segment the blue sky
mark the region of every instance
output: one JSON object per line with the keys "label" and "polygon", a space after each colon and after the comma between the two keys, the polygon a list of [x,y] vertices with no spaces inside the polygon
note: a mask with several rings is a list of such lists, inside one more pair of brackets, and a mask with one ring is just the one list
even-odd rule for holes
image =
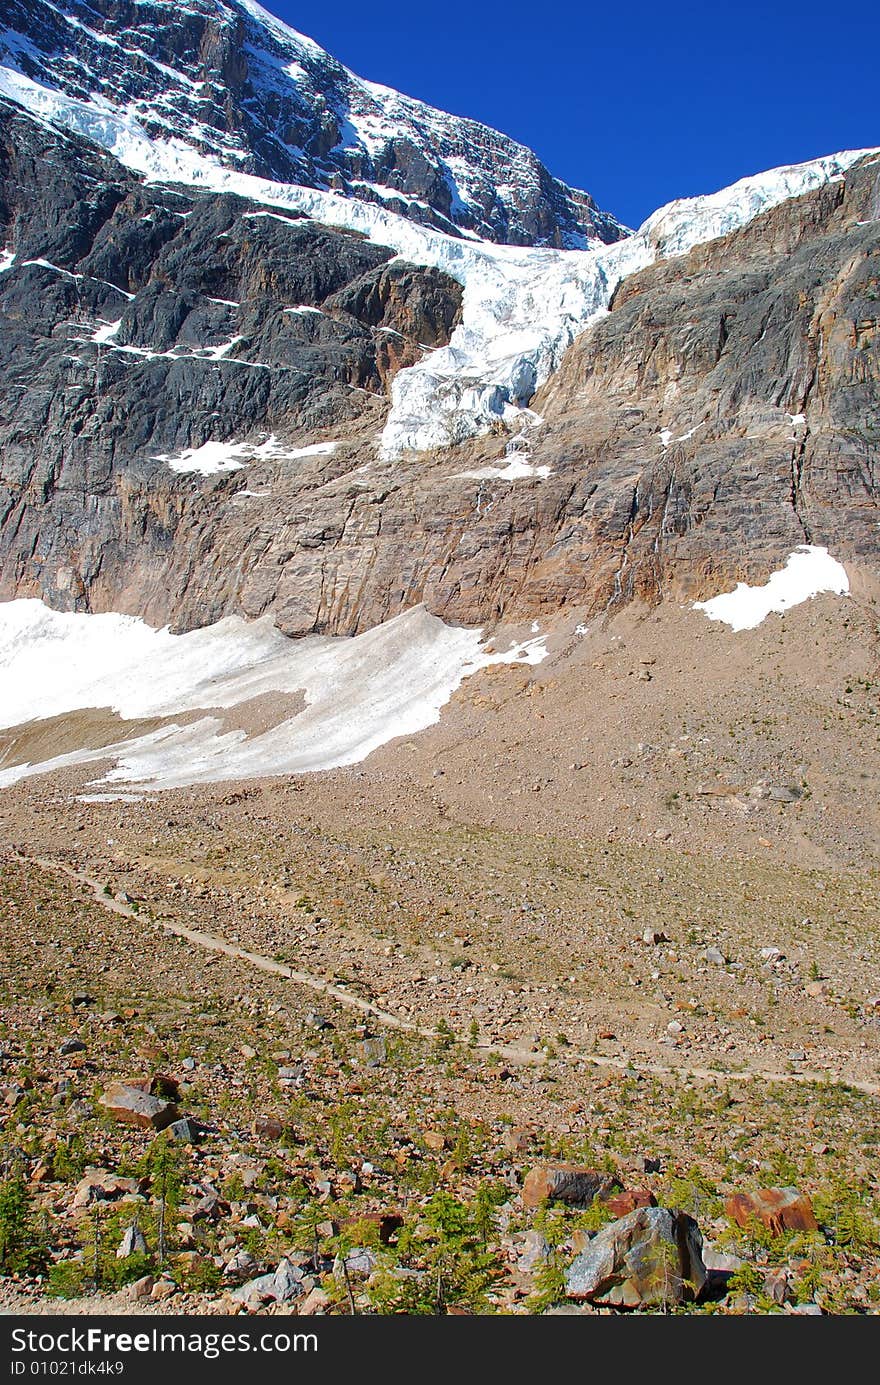
{"label": "blue sky", "polygon": [[880,7],[875,0],[798,0],[731,0],[727,3],[631,0],[624,4],[527,4],[517,0],[441,0],[419,5],[417,0],[262,0],[274,13],[313,38],[359,74],[450,111],[482,120],[533,147],[554,174],[591,192],[599,203],[635,227],[662,202],[722,187],[749,173],[843,149],[880,145]]}

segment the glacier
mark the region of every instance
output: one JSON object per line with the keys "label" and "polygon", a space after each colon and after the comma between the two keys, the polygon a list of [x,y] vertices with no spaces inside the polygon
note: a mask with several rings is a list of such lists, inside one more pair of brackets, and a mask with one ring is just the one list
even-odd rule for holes
{"label": "glacier", "polygon": [[82,101],[40,84],[14,69],[0,66],[0,94],[42,122],[84,136],[152,184],[179,184],[213,193],[234,193],[263,205],[301,213],[316,221],[362,234],[374,243],[391,248],[401,260],[446,272],[464,287],[462,319],[447,346],[427,352],[417,364],[399,372],[392,383],[390,411],[378,445],[383,460],[453,445],[506,422],[514,426],[537,389],[554,372],[572,341],[608,310],[613,293],[623,279],[658,260],[682,255],[697,245],[732,233],[775,205],[838,179],[860,159],[880,154],[880,148],[846,151],[748,177],[716,193],[673,201],[653,213],[635,233],[611,245],[596,244],[582,251],[512,246],[454,236],[417,223],[374,204],[295,184],[275,182],[239,171],[179,140],[150,137],[131,109],[118,107],[101,96]]}

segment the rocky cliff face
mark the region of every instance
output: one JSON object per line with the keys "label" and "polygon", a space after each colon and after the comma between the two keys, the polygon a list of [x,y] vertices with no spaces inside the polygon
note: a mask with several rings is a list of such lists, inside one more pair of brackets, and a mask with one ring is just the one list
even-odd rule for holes
{"label": "rocky cliff face", "polygon": [[0,37],[0,61],[35,82],[91,107],[97,119],[111,110],[124,113],[152,138],[196,150],[239,172],[341,193],[378,204],[411,219],[457,234],[469,232],[500,243],[581,247],[594,240],[613,241],[625,233],[614,217],[600,211],[591,197],[556,180],[529,149],[475,121],[453,117],[376,84],[362,81],[318,46],[248,0],[183,0],[171,8],[160,0],[64,0],[57,5],[37,0],[7,0]]}
{"label": "rocky cliff face", "polygon": [[579,338],[533,404],[544,418],[512,436],[510,428],[447,450],[382,462],[376,448],[393,374],[447,341],[460,313],[461,288],[437,270],[416,269],[362,238],[238,198],[147,186],[91,147],[6,109],[0,122],[0,211],[7,249],[0,284],[0,596],[41,595],[60,609],[123,609],[178,628],[206,624],[227,613],[271,614],[285,632],[354,633],[424,600],[431,612],[469,625],[551,612],[566,604],[599,611],[631,597],[706,596],[742,577],[762,581],[799,542],[827,543],[841,560],[876,562],[878,543],[880,164],[869,159],[827,187],[781,204],[738,232],[625,279],[608,313]]}
{"label": "rocky cliff face", "polygon": [[[79,140],[50,133],[9,109],[0,112],[0,222],[16,257],[0,275],[0,387],[3,444],[0,465],[0,581],[5,594],[36,592],[59,605],[110,604],[122,596],[172,617],[181,599],[197,624],[198,594],[181,574],[176,598],[151,597],[152,579],[162,588],[194,533],[224,525],[225,469],[235,457],[220,461],[219,495],[198,487],[201,447],[217,438],[250,440],[250,454],[275,464],[293,492],[312,486],[310,466],[274,437],[331,428],[345,440],[371,438],[383,415],[385,390],[393,374],[448,338],[460,311],[460,286],[434,270],[415,270],[358,237],[293,216],[274,214],[234,196],[196,197],[168,189],[150,190]],[[232,592],[223,578],[222,593],[207,600],[225,602]],[[174,471],[175,457],[183,469],[194,452],[194,470]],[[332,475],[339,464],[318,452]]]}

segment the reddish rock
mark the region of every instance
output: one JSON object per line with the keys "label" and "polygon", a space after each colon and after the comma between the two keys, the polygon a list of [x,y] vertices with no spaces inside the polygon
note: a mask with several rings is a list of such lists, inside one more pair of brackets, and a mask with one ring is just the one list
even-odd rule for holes
{"label": "reddish rock", "polygon": [[587,1207],[597,1197],[604,1198],[620,1187],[618,1180],[604,1171],[587,1169],[573,1164],[560,1163],[534,1166],[526,1175],[522,1195],[524,1208],[536,1209],[546,1200],[555,1200]]}
{"label": "reddish rock", "polygon": [[621,1218],[640,1208],[655,1207],[657,1203],[653,1193],[648,1188],[624,1190],[601,1199],[603,1203],[615,1217]]}
{"label": "reddish rock", "polygon": [[284,1132],[284,1123],[275,1115],[264,1115],[255,1118],[252,1128],[255,1135],[261,1138],[269,1140],[279,1140]]}
{"label": "reddish rock", "polygon": [[120,1122],[133,1125],[143,1129],[162,1130],[179,1118],[178,1108],[172,1103],[150,1095],[136,1087],[122,1083],[113,1083],[99,1099],[99,1104],[107,1113]]}
{"label": "reddish rock", "polygon": [[100,1168],[88,1167],[75,1192],[72,1207],[77,1208],[87,1207],[98,1201],[114,1201],[124,1197],[138,1194],[142,1189],[138,1179],[121,1176],[115,1172]]}
{"label": "reddish rock", "polygon": [[736,1193],[727,1198],[725,1205],[725,1213],[731,1220],[744,1229],[755,1219],[777,1236],[785,1231],[817,1231],[818,1226],[809,1197],[792,1187],[761,1189],[753,1193]]}

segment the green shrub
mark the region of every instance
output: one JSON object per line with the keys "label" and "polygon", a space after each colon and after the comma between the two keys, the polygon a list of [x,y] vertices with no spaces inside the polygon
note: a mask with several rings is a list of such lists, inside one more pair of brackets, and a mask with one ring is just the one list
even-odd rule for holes
{"label": "green shrub", "polygon": [[15,1172],[0,1181],[0,1271],[4,1274],[18,1274],[37,1273],[45,1266],[46,1251],[35,1225],[30,1194],[26,1181],[21,1173]]}

